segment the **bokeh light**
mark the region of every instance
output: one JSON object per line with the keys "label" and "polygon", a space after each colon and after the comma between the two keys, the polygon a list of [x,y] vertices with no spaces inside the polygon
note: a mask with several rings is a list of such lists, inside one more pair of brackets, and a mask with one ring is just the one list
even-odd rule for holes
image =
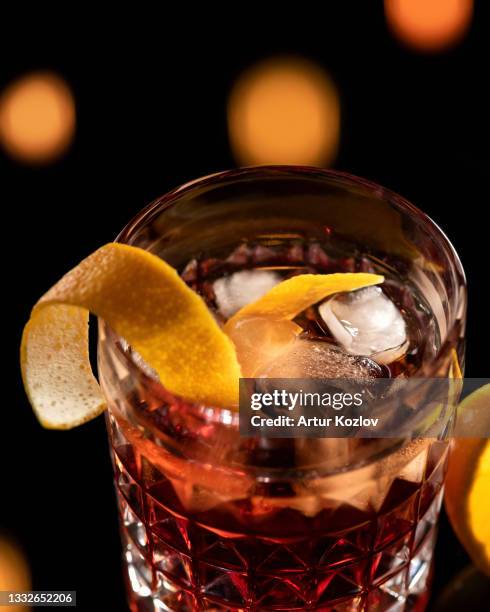
{"label": "bokeh light", "polygon": [[[24,556],[16,544],[12,541],[2,536],[0,539],[0,591],[26,591],[31,589],[31,580],[29,568]],[[10,610],[14,609],[19,612],[30,610],[29,606],[0,606],[0,610]]]}
{"label": "bokeh light", "polygon": [[404,43],[420,51],[435,52],[443,50],[459,42],[466,32],[471,22],[474,5],[473,0],[385,0],[385,13],[387,22],[395,35]]}
{"label": "bokeh light", "polygon": [[333,82],[323,70],[311,62],[297,58],[273,58],[265,61],[251,68],[240,77],[232,90],[228,105],[228,125],[230,141],[233,153],[238,163],[243,165],[282,164],[328,165],[334,160],[338,147],[340,128],[340,104],[337,90]]}
{"label": "bokeh light", "polygon": [[55,74],[48,72],[39,72],[26,75],[11,83],[0,96],[0,141],[8,154],[20,161],[35,164],[53,161],[65,152],[72,140],[75,128],[75,106],[73,96],[65,81]]}

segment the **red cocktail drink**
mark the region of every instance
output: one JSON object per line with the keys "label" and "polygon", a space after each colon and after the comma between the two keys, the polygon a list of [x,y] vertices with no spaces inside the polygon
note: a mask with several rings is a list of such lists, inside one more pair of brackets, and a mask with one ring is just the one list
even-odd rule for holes
{"label": "red cocktail drink", "polygon": [[[108,419],[127,570],[130,606],[135,610],[423,610],[427,600],[437,519],[442,497],[448,442],[444,439],[276,439],[239,437],[237,413],[231,409],[190,403],[167,392],[142,360],[104,324],[100,325],[99,372],[109,406]],[[326,307],[318,303],[302,312],[294,321],[301,326],[301,354],[264,364],[256,376],[348,376],[353,367],[371,377],[454,376],[457,360],[462,358],[462,330],[465,298],[461,268],[448,242],[430,220],[398,197],[363,181],[324,171],[287,168],[259,168],[210,177],[164,197],[130,225],[119,240],[153,251],[174,266],[192,289],[199,293],[222,324],[236,308],[285,278],[304,273],[375,272],[386,276],[379,292],[360,290],[354,299],[335,295]],[[376,320],[380,333],[374,336],[372,321]],[[334,374],[329,364],[340,364]],[[362,319],[372,327],[362,329]]]}

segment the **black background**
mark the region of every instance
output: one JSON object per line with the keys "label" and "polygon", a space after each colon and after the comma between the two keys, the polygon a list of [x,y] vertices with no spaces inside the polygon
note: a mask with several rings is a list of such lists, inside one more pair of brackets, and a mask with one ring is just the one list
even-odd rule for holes
{"label": "black background", "polygon": [[[51,166],[36,168],[16,164],[0,152],[0,193],[3,247],[4,320],[3,335],[3,409],[0,444],[1,478],[0,528],[20,542],[30,562],[35,589],[77,589],[80,610],[126,610],[121,573],[115,499],[103,418],[66,433],[43,431],[33,417],[22,389],[17,359],[21,329],[35,300],[67,270],[100,245],[114,238],[125,223],[149,201],[186,180],[235,166],[228,144],[225,114],[228,93],[239,72],[261,59],[288,52],[312,59],[329,71],[339,87],[342,107],[341,148],[334,167],[369,178],[404,195],[431,216],[449,236],[460,255],[468,276],[469,294],[467,376],[488,377],[485,288],[488,282],[488,213],[490,97],[487,91],[490,28],[488,2],[477,2],[472,26],[464,41],[454,49],[439,55],[419,55],[397,43],[385,27],[381,2],[325,2],[320,15],[314,5],[290,8],[278,4],[273,17],[250,5],[199,16],[190,5],[182,15],[144,13],[135,9],[103,19],[100,15],[57,14],[58,20],[32,18],[28,27],[24,18],[3,19],[0,41],[0,87],[26,71],[49,68],[60,73],[73,88],[77,106],[77,137],[67,156]],[[444,518],[436,557],[435,594],[468,562]]]}

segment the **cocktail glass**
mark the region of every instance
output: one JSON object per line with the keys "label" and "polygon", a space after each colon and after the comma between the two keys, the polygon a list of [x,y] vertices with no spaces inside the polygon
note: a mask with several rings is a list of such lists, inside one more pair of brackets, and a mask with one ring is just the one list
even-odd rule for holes
{"label": "cocktail glass", "polygon": [[[327,610],[343,611],[424,610],[428,598],[437,521],[442,497],[450,428],[436,437],[374,440],[273,440],[239,437],[237,412],[224,408],[194,404],[166,392],[142,360],[101,321],[99,327],[99,377],[108,402],[107,420],[119,508],[130,609],[135,612],[169,610]],[[367,181],[339,173],[317,169],[279,166],[235,170],[196,180],[160,198],[136,217],[120,234],[118,240],[153,252],[175,267],[190,286],[201,294],[221,321],[214,282],[242,270],[266,269],[279,273],[376,271],[385,274],[387,291],[405,317],[412,334],[408,351],[384,368],[385,376],[454,377],[462,370],[466,298],[464,275],[458,257],[442,232],[427,216],[396,194]]]}

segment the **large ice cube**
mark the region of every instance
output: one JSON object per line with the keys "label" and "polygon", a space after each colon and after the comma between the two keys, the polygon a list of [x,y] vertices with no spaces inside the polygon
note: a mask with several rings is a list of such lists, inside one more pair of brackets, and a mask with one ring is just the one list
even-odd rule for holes
{"label": "large ice cube", "polygon": [[276,354],[273,361],[268,363],[255,373],[255,377],[280,378],[339,378],[367,380],[380,375],[380,368],[376,363],[365,357],[347,354],[326,342],[306,340],[297,338],[295,342],[288,344],[280,354]]}
{"label": "large ice cube", "polygon": [[276,273],[269,270],[245,270],[236,272],[229,276],[217,279],[213,284],[217,304],[219,311],[224,317],[228,318],[235,314],[242,307],[258,299],[280,282],[282,278]]}
{"label": "large ice cube", "polygon": [[403,355],[407,347],[407,334],[405,321],[393,302],[383,293],[380,287],[372,286],[353,292],[338,295],[320,305],[319,310],[320,315],[328,327],[333,336],[346,352],[357,355],[373,356],[380,363],[389,363]]}

